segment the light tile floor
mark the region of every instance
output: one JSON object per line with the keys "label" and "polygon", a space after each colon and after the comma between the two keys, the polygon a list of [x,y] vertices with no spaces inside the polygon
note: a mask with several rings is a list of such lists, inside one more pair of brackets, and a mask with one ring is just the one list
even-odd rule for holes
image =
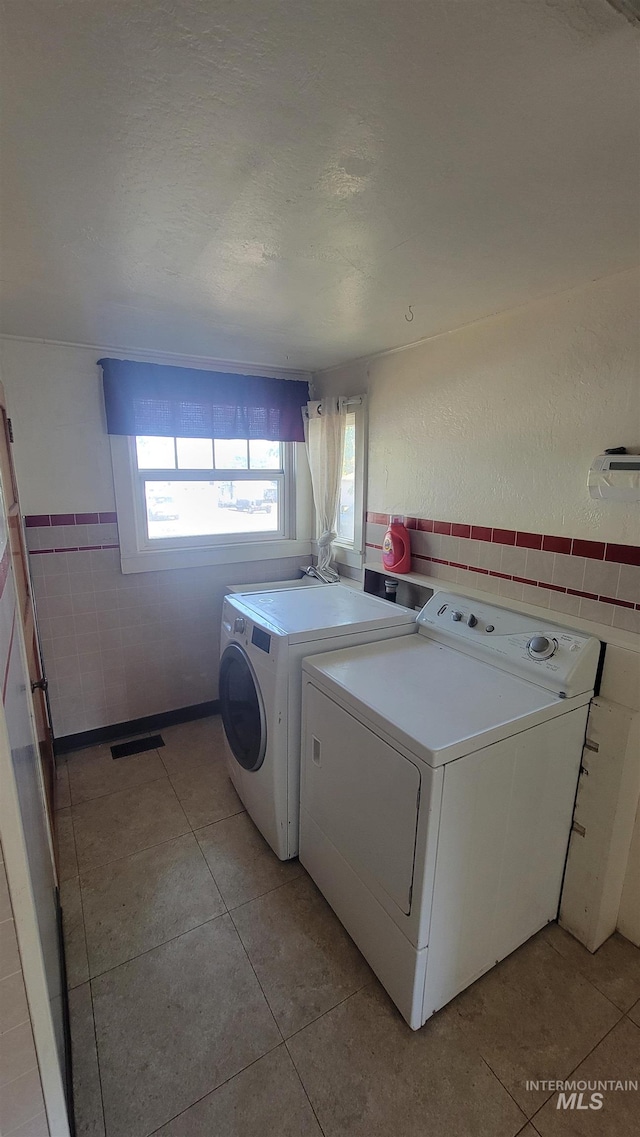
{"label": "light tile floor", "polygon": [[549,926],[440,1012],[420,1032],[410,1032],[299,862],[280,863],[250,822],[225,773],[220,719],[211,718],[163,730],[165,748],[114,761],[107,746],[72,753],[58,770],[58,841],[69,985],[78,1137],[371,1137],[623,1137],[640,1132],[640,1093],[608,1092],[601,1112],[557,1110],[557,1095],[525,1089],[526,1079],[631,1079],[640,1077],[640,951],[616,934],[593,956],[555,924]]}

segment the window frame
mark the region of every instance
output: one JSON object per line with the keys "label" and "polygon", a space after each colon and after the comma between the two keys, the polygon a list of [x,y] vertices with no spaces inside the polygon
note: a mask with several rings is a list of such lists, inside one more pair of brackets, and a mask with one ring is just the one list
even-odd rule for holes
{"label": "window frame", "polygon": [[[112,435],[110,439],[120,543],[122,573],[129,573],[195,566],[239,563],[257,560],[279,559],[311,553],[312,498],[309,471],[303,444],[282,442],[283,470],[138,470],[135,437]],[[178,538],[148,538],[143,482],[154,480],[213,481],[217,480],[282,481],[282,500],[278,532],[203,535]]]}
{"label": "window frame", "polygon": [[[337,564],[356,569],[361,569],[364,562],[365,547],[364,543],[365,527],[365,495],[367,472],[367,443],[368,419],[367,396],[363,394],[341,398],[341,404],[348,412],[355,414],[354,502],[354,540],[351,542],[337,536],[333,544],[333,559]],[[337,518],[335,524],[337,530]]]}

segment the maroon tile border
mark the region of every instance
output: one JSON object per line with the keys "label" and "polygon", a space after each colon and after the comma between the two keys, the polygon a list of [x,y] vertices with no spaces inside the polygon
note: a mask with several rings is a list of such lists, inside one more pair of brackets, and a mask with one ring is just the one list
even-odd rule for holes
{"label": "maroon tile border", "polygon": [[93,551],[97,551],[113,549],[119,549],[119,544],[105,544],[103,545],[80,546],[74,547],[54,547],[29,551],[29,556],[37,556],[47,554],[54,554],[74,552]]}
{"label": "maroon tile border", "polygon": [[587,540],[575,539],[573,541],[572,554],[578,556],[587,558],[600,560],[604,559],[605,547],[605,543]]}
{"label": "maroon tile border", "polygon": [[492,542],[492,529],[484,526],[477,526],[473,525],[471,528],[471,538],[481,540],[487,542]]}
{"label": "maroon tile border", "polygon": [[24,520],[26,528],[68,526],[90,524],[98,524],[117,523],[117,514],[113,512],[75,513],[45,515],[26,515]]}
{"label": "maroon tile border", "polygon": [[640,566],[640,547],[615,544],[607,544],[604,560],[618,562],[631,565]]}
{"label": "maroon tile border", "polygon": [[543,538],[542,547],[544,551],[548,551],[566,554],[571,554],[572,544],[572,539],[565,537],[546,535]]}
{"label": "maroon tile border", "polygon": [[[422,532],[430,532],[502,544],[571,555],[597,560],[640,566],[640,546],[618,544],[554,535],[548,535],[484,526],[479,526],[445,521],[411,517],[404,520],[407,527]],[[387,525],[390,515],[368,512],[367,522]],[[101,521],[105,515],[100,514]]]}
{"label": "maroon tile border", "polygon": [[526,532],[518,531],[516,535],[516,546],[539,550],[542,546],[542,535]]}
{"label": "maroon tile border", "polygon": [[516,544],[516,532],[514,531],[498,528],[494,528],[493,531],[492,541],[495,543],[500,543],[512,546]]}

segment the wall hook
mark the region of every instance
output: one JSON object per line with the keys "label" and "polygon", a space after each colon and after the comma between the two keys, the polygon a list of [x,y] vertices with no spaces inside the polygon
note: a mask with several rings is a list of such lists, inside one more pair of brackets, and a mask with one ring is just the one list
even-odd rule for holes
{"label": "wall hook", "polygon": [[404,318],[408,322],[412,322],[414,318],[414,315],[412,306],[410,305],[408,308],[408,313],[409,311],[410,315],[405,314]]}

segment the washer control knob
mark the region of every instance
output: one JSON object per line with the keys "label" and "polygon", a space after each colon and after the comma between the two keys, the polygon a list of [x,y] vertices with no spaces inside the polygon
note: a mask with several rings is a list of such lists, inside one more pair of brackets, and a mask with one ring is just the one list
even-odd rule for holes
{"label": "washer control knob", "polygon": [[493,632],[495,629],[494,625],[490,624],[487,624],[485,630],[488,634],[489,633]]}
{"label": "washer control knob", "polygon": [[246,625],[244,617],[235,617],[233,629],[235,633],[244,633]]}
{"label": "washer control knob", "polygon": [[557,644],[555,640],[551,640],[547,637],[543,635],[536,635],[531,638],[526,646],[531,659],[545,660],[551,657],[557,648]]}
{"label": "washer control knob", "polygon": [[462,620],[463,616],[462,612],[455,610],[451,614],[451,619],[455,622],[459,622]]}
{"label": "washer control knob", "polygon": [[472,612],[468,617],[466,622],[469,627],[472,628],[476,626],[478,622],[477,618]]}

